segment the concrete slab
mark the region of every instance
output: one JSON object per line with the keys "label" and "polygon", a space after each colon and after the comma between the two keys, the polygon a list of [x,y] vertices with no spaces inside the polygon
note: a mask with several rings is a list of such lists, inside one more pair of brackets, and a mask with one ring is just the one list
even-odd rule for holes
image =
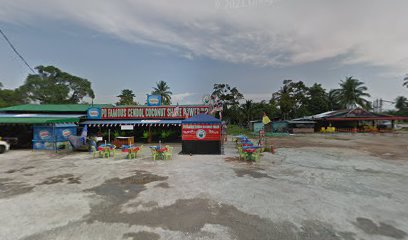
{"label": "concrete slab", "polygon": [[[353,149],[314,146],[290,148],[279,148],[276,154],[265,153],[260,163],[249,163],[238,160],[234,144],[228,143],[225,147],[225,155],[220,156],[206,155],[175,155],[172,161],[151,161],[149,149],[145,149],[137,160],[115,159],[94,159],[87,153],[60,154],[28,151],[11,151],[0,156],[0,239],[200,239],[334,239],[408,239],[408,165],[404,159],[389,160]],[[175,152],[179,152],[180,146],[176,146]]]}

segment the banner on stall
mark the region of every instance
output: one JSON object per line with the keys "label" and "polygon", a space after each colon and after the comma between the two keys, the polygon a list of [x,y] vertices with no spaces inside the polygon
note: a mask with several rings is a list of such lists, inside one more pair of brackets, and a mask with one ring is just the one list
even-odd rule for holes
{"label": "banner on stall", "polygon": [[220,141],[221,137],[221,128],[219,124],[183,124],[182,127],[182,140],[185,141]]}
{"label": "banner on stall", "polygon": [[148,107],[143,106],[139,107],[135,106],[136,107],[122,107],[102,108],[98,110],[94,108],[90,108],[88,111],[88,118],[91,117],[90,119],[183,119],[191,117],[198,114],[204,113],[208,113],[210,107],[206,106],[170,106]]}

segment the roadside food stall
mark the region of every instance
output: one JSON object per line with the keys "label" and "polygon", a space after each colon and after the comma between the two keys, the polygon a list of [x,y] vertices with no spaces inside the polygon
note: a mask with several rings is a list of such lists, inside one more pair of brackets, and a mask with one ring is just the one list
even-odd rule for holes
{"label": "roadside food stall", "polygon": [[[94,107],[88,109],[87,120],[79,124],[84,125],[88,125],[90,136],[94,135],[102,137],[109,142],[115,138],[115,145],[130,145],[128,141],[138,142],[140,141],[149,143],[161,141],[164,142],[179,141],[181,134],[181,121],[187,118],[201,113],[205,113],[209,111],[209,106],[205,105],[190,105],[142,106],[138,105],[136,106],[103,107],[102,108]],[[116,137],[134,137],[133,140],[129,138],[123,139]]]}
{"label": "roadside food stall", "polygon": [[182,153],[187,154],[221,154],[222,143],[221,138],[221,128],[222,122],[218,119],[212,116],[205,114],[199,114],[187,119],[182,121]]}

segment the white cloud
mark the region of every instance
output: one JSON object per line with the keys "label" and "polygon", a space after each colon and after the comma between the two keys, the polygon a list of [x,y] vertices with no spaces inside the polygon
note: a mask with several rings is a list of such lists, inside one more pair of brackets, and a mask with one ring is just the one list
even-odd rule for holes
{"label": "white cloud", "polygon": [[243,93],[245,101],[246,100],[251,100],[255,102],[259,102],[263,100],[267,101],[268,102],[272,97],[272,93]]}
{"label": "white cloud", "polygon": [[195,101],[192,97],[197,95],[198,94],[187,92],[183,93],[174,94],[170,97],[172,97],[171,102],[172,100],[172,104],[176,104],[178,103],[182,105],[191,104],[195,104],[200,103],[200,101],[199,99],[195,99]]}
{"label": "white cloud", "polygon": [[[241,4],[237,7],[229,7],[232,0],[197,1],[184,1],[180,0],[164,1],[125,0],[121,1],[99,0],[82,1],[78,0],[65,1],[59,0],[0,0],[0,21],[14,22],[28,24],[34,23],[36,18],[51,20],[67,20],[130,42],[164,47],[172,50],[189,59],[201,56],[228,62],[272,66],[285,66],[306,63],[344,55],[343,64],[361,63],[402,69],[408,65],[408,46],[405,41],[408,37],[408,29],[406,25],[406,9],[408,9],[408,0],[362,0],[358,1],[348,0],[341,1],[333,0],[284,0],[278,1],[270,0],[248,1],[249,4]],[[223,7],[218,6],[221,2]]]}

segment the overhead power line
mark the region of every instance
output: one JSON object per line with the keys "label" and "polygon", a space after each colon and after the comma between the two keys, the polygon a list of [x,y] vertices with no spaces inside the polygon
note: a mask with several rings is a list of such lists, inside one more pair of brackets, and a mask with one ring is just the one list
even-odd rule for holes
{"label": "overhead power line", "polygon": [[16,54],[24,63],[35,75],[36,72],[34,70],[28,63],[20,53],[19,53],[11,42],[2,30],[0,28],[0,32],[1,34],[12,49]]}

